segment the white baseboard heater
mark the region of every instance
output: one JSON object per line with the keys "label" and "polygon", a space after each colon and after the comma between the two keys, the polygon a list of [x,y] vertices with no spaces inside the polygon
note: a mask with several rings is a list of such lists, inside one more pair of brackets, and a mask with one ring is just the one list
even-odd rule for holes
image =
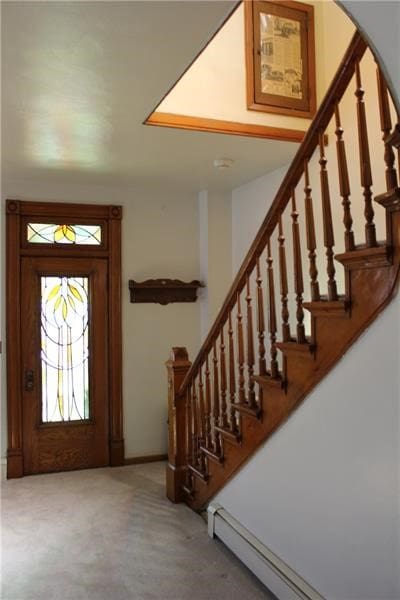
{"label": "white baseboard heater", "polygon": [[216,503],[211,503],[208,508],[208,533],[210,537],[217,537],[238,557],[279,600],[324,600],[322,596],[252,534],[245,528],[220,505]]}

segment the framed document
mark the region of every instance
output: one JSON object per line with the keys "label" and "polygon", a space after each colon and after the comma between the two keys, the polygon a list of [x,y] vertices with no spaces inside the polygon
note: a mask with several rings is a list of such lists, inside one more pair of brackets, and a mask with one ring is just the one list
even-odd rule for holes
{"label": "framed document", "polygon": [[310,118],[315,114],[316,106],[315,72],[314,11],[313,6],[290,0],[279,1],[245,0],[245,28],[247,99],[247,109]]}

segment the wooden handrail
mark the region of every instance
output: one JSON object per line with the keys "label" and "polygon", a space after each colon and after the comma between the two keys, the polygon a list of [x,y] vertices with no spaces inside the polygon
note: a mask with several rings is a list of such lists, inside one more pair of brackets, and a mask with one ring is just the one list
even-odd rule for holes
{"label": "wooden handrail", "polygon": [[291,192],[297,185],[304,171],[304,163],[310,159],[319,143],[320,135],[324,133],[335,112],[335,107],[344,94],[355,72],[356,67],[367,49],[367,45],[360,33],[356,32],[353,37],[341,63],[308,131],[295,156],[293,161],[286,174],[271,206],[245,258],[211,329],[190,369],[187,373],[178,392],[179,396],[184,394],[188,385],[203,363],[220,333],[221,329],[227,321],[230,313],[236,303],[238,294],[242,291],[246,283],[246,279],[256,265],[257,259],[264,250],[272,233],[278,225],[279,219],[291,198]]}

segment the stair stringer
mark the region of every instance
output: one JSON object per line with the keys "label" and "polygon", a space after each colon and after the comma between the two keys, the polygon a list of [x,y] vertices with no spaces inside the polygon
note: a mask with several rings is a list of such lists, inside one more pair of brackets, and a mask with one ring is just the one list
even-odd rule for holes
{"label": "stair stringer", "polygon": [[242,418],[242,442],[239,446],[224,442],[224,459],[221,465],[208,460],[208,477],[206,483],[195,477],[193,493],[185,500],[193,510],[202,510],[210,500],[251,457],[257,448],[262,444],[283,424],[306,397],[343,357],[345,353],[379,315],[396,295],[400,278],[400,206],[386,207],[389,238],[393,245],[386,250],[391,264],[387,266],[375,266],[365,259],[364,264],[354,263],[350,260],[346,260],[346,297],[349,301],[349,311],[341,316],[320,314],[312,317],[312,326],[314,351],[306,353],[287,352],[284,360],[286,386],[275,386],[268,381],[262,384],[263,412],[260,420],[244,414]]}

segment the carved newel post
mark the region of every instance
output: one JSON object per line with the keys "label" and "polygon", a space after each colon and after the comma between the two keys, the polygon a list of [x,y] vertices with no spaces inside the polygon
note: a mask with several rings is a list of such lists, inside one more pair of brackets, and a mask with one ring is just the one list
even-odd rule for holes
{"label": "carved newel post", "polygon": [[186,348],[182,347],[174,347],[171,352],[170,359],[166,363],[168,375],[168,463],[166,473],[167,497],[173,502],[179,502],[183,500],[183,486],[185,478],[186,467],[185,428],[186,423],[185,406],[185,396],[179,396],[178,391],[191,365]]}

